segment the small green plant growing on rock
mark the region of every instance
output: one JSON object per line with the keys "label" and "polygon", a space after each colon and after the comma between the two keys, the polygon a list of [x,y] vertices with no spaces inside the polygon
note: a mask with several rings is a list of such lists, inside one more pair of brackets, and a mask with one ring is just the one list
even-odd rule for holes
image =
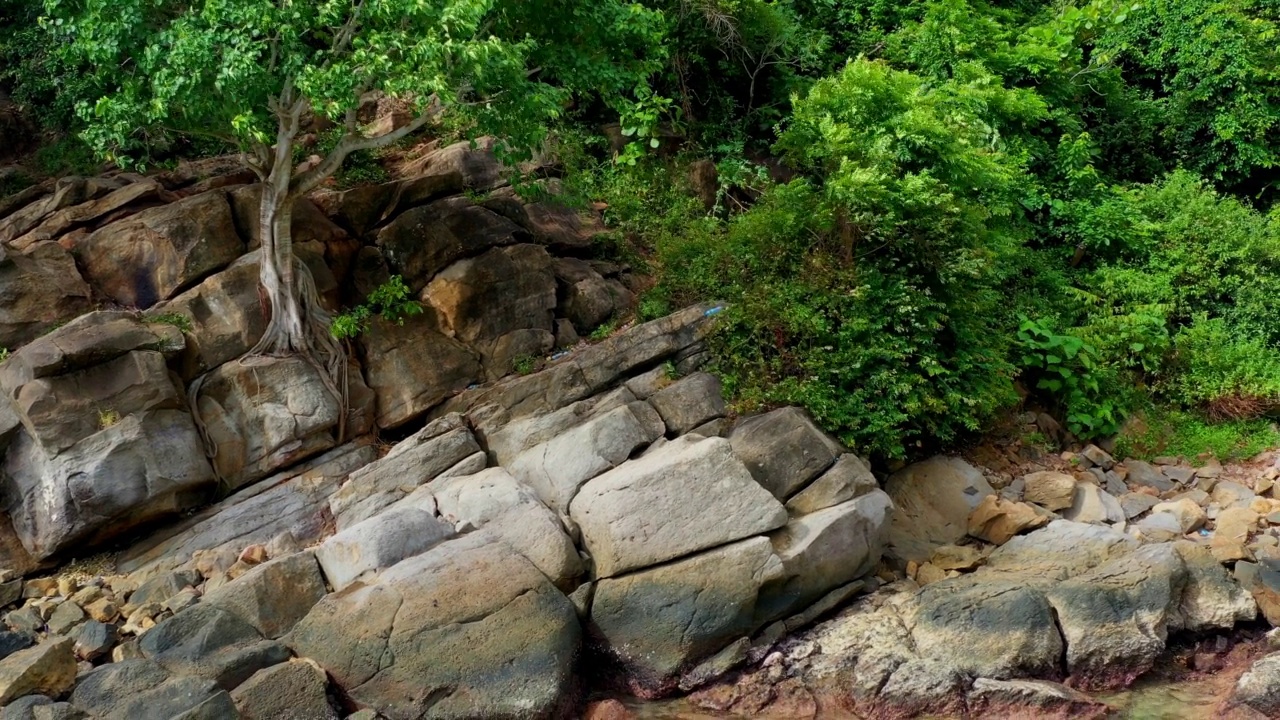
{"label": "small green plant growing on rock", "polygon": [[1096,350],[1082,339],[1068,334],[1058,334],[1050,325],[1023,317],[1017,336],[1023,350],[1022,361],[1023,367],[1036,373],[1038,377],[1036,388],[1048,392],[1056,402],[1060,403],[1065,414],[1068,429],[1079,437],[1087,439],[1114,434],[1120,427],[1123,420],[1122,413],[1113,400],[1107,398],[1100,385]]}
{"label": "small green plant growing on rock", "polygon": [[365,303],[335,317],[332,322],[330,330],[334,338],[341,340],[354,338],[366,330],[371,319],[376,315],[402,326],[407,318],[424,312],[422,306],[411,297],[412,293],[400,275],[395,275],[372,292]]}
{"label": "small green plant growing on rock", "polygon": [[99,409],[98,414],[98,421],[99,429],[104,430],[120,423],[121,417],[118,411],[111,409]]}
{"label": "small green plant growing on rock", "polygon": [[148,319],[152,322],[171,325],[176,327],[184,333],[191,333],[194,328],[192,319],[185,314],[173,312],[175,313],[163,313],[152,316]]}
{"label": "small green plant growing on rock", "polygon": [[516,358],[513,362],[513,370],[518,374],[522,376],[531,374],[537,370],[538,360],[535,356],[523,355]]}
{"label": "small green plant growing on rock", "polygon": [[618,318],[611,318],[591,332],[589,338],[593,341],[601,341],[606,339],[613,335],[617,330],[619,326]]}
{"label": "small green plant growing on rock", "polygon": [[9,349],[5,347],[0,347],[0,363],[2,363],[8,359],[10,355]]}

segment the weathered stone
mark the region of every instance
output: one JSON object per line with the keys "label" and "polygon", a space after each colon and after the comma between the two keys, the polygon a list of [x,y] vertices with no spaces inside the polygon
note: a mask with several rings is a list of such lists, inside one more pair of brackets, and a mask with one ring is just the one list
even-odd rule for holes
{"label": "weathered stone", "polygon": [[1067,644],[1066,658],[1068,670],[1079,687],[1103,687],[1124,686],[1150,668],[1165,646],[1169,622],[1187,581],[1187,570],[1171,544],[1145,546],[1059,584],[1047,594]]}
{"label": "weathered stone", "polygon": [[234,688],[258,670],[288,659],[288,650],[278,643],[265,640],[252,626],[226,610],[202,603],[161,622],[142,636],[139,646],[145,657],[158,663],[174,674],[208,678],[227,690]]}
{"label": "weathered stone", "polygon": [[1095,445],[1089,444],[1081,451],[1081,455],[1089,460],[1095,466],[1099,467],[1103,470],[1109,470],[1114,466],[1115,462],[1111,455]]}
{"label": "weathered stone", "polygon": [[1088,718],[1101,719],[1111,710],[1106,704],[1086,694],[1058,683],[1040,680],[996,680],[988,678],[977,678],[966,698],[969,709],[982,717],[1017,717],[1030,712],[1059,714],[1064,717],[1080,719]]}
{"label": "weathered stone", "polygon": [[580,252],[592,247],[597,237],[607,232],[607,228],[595,217],[586,216],[560,203],[548,201],[532,203],[525,207],[528,225],[536,241],[558,252]]}
{"label": "weathered stone", "polygon": [[299,357],[263,358],[251,362],[226,364],[206,375],[200,385],[196,405],[210,440],[218,450],[212,461],[220,476],[232,488],[238,488],[262,478],[274,471],[333,447],[339,418],[339,401],[327,387],[319,373],[310,363]]}
{"label": "weathered stone", "polygon": [[983,571],[1017,575],[1038,583],[1050,583],[1083,573],[1114,558],[1123,557],[1139,546],[1136,540],[1110,527],[1085,524],[1063,520],[1058,520],[1035,532],[1016,537],[992,552]]}
{"label": "weathered stone", "polygon": [[1203,632],[1214,630],[1230,630],[1239,622],[1250,622],[1258,616],[1258,605],[1250,594],[1249,589],[1234,581],[1206,548],[1188,541],[1177,541],[1174,546],[1187,572],[1187,581],[1173,617],[1169,621],[1170,629]]}
{"label": "weathered stone", "polygon": [[1195,469],[1177,466],[1169,466],[1161,469],[1164,474],[1175,482],[1184,485],[1189,483],[1195,479],[1196,473]]}
{"label": "weathered stone", "polygon": [[983,561],[983,556],[981,552],[972,546],[945,545],[936,549],[930,559],[930,563],[944,571],[955,570],[966,571],[976,569]]}
{"label": "weathered stone", "polygon": [[1177,519],[1181,532],[1185,534],[1198,529],[1207,521],[1207,516],[1204,510],[1192,500],[1187,498],[1184,498],[1157,504],[1152,509],[1152,513],[1169,513]]}
{"label": "weathered stone", "polygon": [[1221,511],[1215,521],[1215,528],[1209,544],[1220,562],[1247,557],[1244,547],[1250,534],[1257,527],[1258,515],[1252,510],[1240,507],[1232,507]]}
{"label": "weathered stone", "polygon": [[917,717],[933,710],[949,715],[953,714],[963,696],[966,680],[948,663],[931,658],[912,658],[893,670],[881,689],[876,704],[884,715],[904,717]]}
{"label": "weathered stone", "polygon": [[330,704],[326,695],[327,678],[323,670],[308,661],[290,661],[258,671],[232,692],[231,696],[242,720],[337,720],[338,714]]}
{"label": "weathered stone", "polygon": [[1148,511],[1160,502],[1158,498],[1142,493],[1128,493],[1117,497],[1120,503],[1126,519],[1132,519]]}
{"label": "weathered stone", "polygon": [[90,308],[90,289],[82,279],[71,256],[57,244],[50,243],[34,246],[23,254],[0,246],[0,347],[15,349],[34,340],[58,324],[87,312]]}
{"label": "weathered stone", "polygon": [[481,451],[479,446],[459,415],[453,414],[436,420],[396,445],[385,457],[353,473],[339,491],[328,501],[338,529],[342,530],[371,517],[417,488],[446,472],[459,463]]}
{"label": "weathered stone", "polygon": [[1235,705],[1244,705],[1266,717],[1280,717],[1280,653],[1272,653],[1259,659],[1240,677],[1233,691],[1230,702]]}
{"label": "weathered stone", "polygon": [[756,481],[784,502],[832,465],[844,451],[837,442],[820,430],[800,408],[788,407],[743,420],[735,427],[729,439],[735,454],[740,458]]}
{"label": "weathered stone", "polygon": [[573,542],[565,532],[557,516],[539,501],[533,490],[518,481],[502,468],[492,468],[475,475],[455,477],[431,483],[429,490],[434,493],[440,515],[459,527],[466,525],[479,529],[503,541],[526,557],[558,587],[568,589],[583,572],[582,563]]}
{"label": "weathered stone", "polygon": [[1063,641],[1054,623],[1052,608],[1043,593],[1017,578],[984,578],[978,573],[932,584],[922,590],[914,613],[911,637],[917,650],[922,656],[940,659],[962,672],[990,678],[1007,678],[1055,674],[1063,652]]}
{"label": "weathered stone", "polygon": [[511,474],[532,488],[545,503],[554,510],[566,512],[574,498],[585,483],[627,461],[636,450],[662,436],[661,420],[656,425],[643,420],[644,411],[655,412],[642,403],[619,407],[591,418],[542,444],[530,448],[512,460],[509,465]]}
{"label": "weathered stone", "polygon": [[268,542],[283,532],[290,532],[298,543],[309,544],[318,540],[328,531],[326,519],[328,500],[351,471],[369,463],[376,458],[374,449],[367,445],[349,444],[284,473],[257,483],[126,550],[117,560],[117,569],[124,573],[154,573],[192,566],[195,553],[225,550],[235,554],[248,545]]}
{"label": "weathered stone", "polygon": [[[480,255],[493,248],[514,245],[528,240],[528,233],[517,224],[483,207],[472,204],[467,198],[457,196],[406,210],[378,232],[377,242],[393,271],[402,276],[411,289],[418,290],[453,263]],[[552,296],[554,304],[554,285],[551,286]]]}
{"label": "weathered stone", "polygon": [[681,676],[679,680],[678,686],[682,692],[688,692],[716,680],[747,661],[747,652],[751,644],[750,639],[744,637],[732,643]]}
{"label": "weathered stone", "polygon": [[890,476],[885,485],[885,490],[893,501],[895,509],[893,517],[888,552],[904,560],[927,561],[936,547],[957,542],[967,534],[968,518],[986,496],[993,495],[994,491],[979,471],[961,459],[940,456],[912,465]]}
{"label": "weathered stone", "polygon": [[584,261],[570,258],[557,258],[553,263],[557,289],[558,312],[567,318],[578,333],[588,334],[615,314],[614,298],[606,281]]}
{"label": "weathered stone", "polygon": [[181,410],[152,410],[130,415],[51,457],[25,434],[20,435],[4,459],[7,510],[24,547],[36,558],[48,558],[72,546],[81,548],[122,533],[140,525],[183,511],[202,502],[215,481],[190,415]]}
{"label": "weathered stone", "polygon": [[0,660],[14,653],[27,648],[33,644],[32,634],[27,632],[13,632],[5,630],[0,632]]}
{"label": "weathered stone", "polygon": [[[555,282],[551,269],[551,261],[544,248],[531,245],[518,245],[508,248],[496,248],[476,257],[456,262],[435,277],[423,292],[422,299],[436,309],[443,333],[477,349],[486,359],[486,367],[494,378],[499,377],[510,371],[512,367],[496,365],[498,350],[507,336],[532,331],[545,336],[547,350],[553,341],[553,311],[555,307]],[[515,360],[514,355],[500,359]]]}
{"label": "weathered stone", "polygon": [[1176,516],[1170,513],[1154,513],[1138,521],[1133,527],[1145,542],[1152,543],[1170,542],[1183,536],[1181,523]]}
{"label": "weathered stone", "polygon": [[654,393],[649,400],[662,418],[669,433],[677,435],[684,434],[705,423],[725,415],[726,407],[719,379],[707,373],[696,373],[672,384]]}
{"label": "weathered stone", "polygon": [[346,695],[394,720],[423,717],[456,718],[551,717],[566,714],[581,630],[573,606],[533,565],[505,545],[472,535],[442,544],[381,573],[373,583],[326,596],[287,638],[299,656],[312,658],[324,668]]}
{"label": "weathered stone", "polygon": [[54,610],[47,620],[47,626],[50,633],[57,635],[66,635],[73,628],[86,619],[86,615],[82,608],[73,602],[60,603]]}
{"label": "weathered stone", "polygon": [[440,333],[433,312],[425,313],[406,319],[403,325],[379,319],[374,321],[360,339],[364,352],[366,381],[377,397],[377,425],[382,428],[394,428],[414,419],[481,378],[481,366],[476,356],[461,343]]}
{"label": "weathered stone", "polygon": [[292,555],[271,560],[256,567],[244,575],[206,594],[202,602],[227,610],[252,626],[267,639],[276,639],[288,632],[326,593],[323,576],[312,552],[300,552]]}
{"label": "weathered stone", "polygon": [[1250,593],[1262,615],[1273,626],[1280,626],[1280,572],[1271,566],[1242,561],[1236,563],[1234,569],[1234,578],[1242,588]]}
{"label": "weathered stone", "polygon": [[996,545],[1002,545],[1016,535],[1046,525],[1051,519],[1049,515],[1037,513],[1033,507],[1027,504],[1004,500],[995,495],[991,495],[984,498],[968,519],[968,534]]}
{"label": "weathered stone", "polygon": [[1163,475],[1159,470],[1146,462],[1130,459],[1125,461],[1124,465],[1128,472],[1127,480],[1130,485],[1136,485],[1153,488],[1161,493],[1167,492],[1176,488],[1176,484]]}
{"label": "weathered stone", "polygon": [[546,442],[587,421],[620,407],[637,401],[636,395],[626,388],[622,387],[560,408],[507,421],[506,411],[490,406],[483,408],[494,413],[482,419],[473,415],[473,421],[489,452],[497,464],[509,467],[519,455],[530,448]]}
{"label": "weathered stone", "polygon": [[103,665],[87,673],[81,678],[71,696],[71,704],[89,713],[91,717],[106,720],[132,720],[145,717],[161,717],[172,718],[199,706],[221,692],[212,680],[193,677],[171,677],[167,671],[157,663],[147,659],[132,659]]}
{"label": "weathered stone", "polygon": [[58,179],[52,188],[37,186],[22,207],[13,209],[0,223],[0,243],[7,244],[36,227],[48,217],[57,212],[103,196],[124,186],[120,179],[100,177],[86,178],[73,176]]}
{"label": "weathered stone", "polygon": [[[127,184],[100,197],[59,210],[45,217],[40,224],[12,241],[13,247],[24,250],[35,244],[54,240],[71,230],[91,224],[98,219],[123,209],[133,203],[165,195],[159,183],[150,179],[146,179]],[[172,195],[163,199],[170,200]]]}
{"label": "weathered stone", "polygon": [[476,139],[474,146],[468,141],[458,142],[432,152],[414,161],[404,169],[404,174],[411,179],[400,182],[396,194],[397,205],[393,210],[400,210],[439,197],[459,194],[466,190],[481,192],[493,189],[503,184],[505,170],[493,151],[497,141],[490,137]]}
{"label": "weathered stone", "polygon": [[792,519],[781,529],[770,534],[774,552],[782,563],[783,575],[763,590],[759,605],[771,621],[796,611],[817,600],[834,587],[844,585],[868,573],[879,562],[888,537],[890,515],[894,507],[884,491],[875,491],[838,505]]}
{"label": "weathered stone", "polygon": [[805,515],[866,495],[879,487],[866,462],[855,455],[847,453],[840,456],[833,466],[802,490],[786,502],[786,508],[793,515]]}
{"label": "weathered stone", "polygon": [[238,720],[238,713],[229,693],[224,690],[220,690],[201,703],[187,711],[173,717],[172,720]]}
{"label": "weathered stone", "polygon": [[316,549],[315,556],[331,586],[336,590],[344,589],[366,572],[388,568],[405,559],[424,552],[453,535],[453,528],[437,519],[431,514],[416,508],[396,508],[354,525],[329,538]]}
{"label": "weathered stone", "polygon": [[597,582],[592,608],[592,629],[601,645],[624,666],[631,690],[645,696],[654,696],[674,688],[679,674],[752,630],[758,625],[757,598],[764,584],[781,578],[783,569],[766,538],[752,538],[679,561]]}
{"label": "weathered stone", "polygon": [[1211,498],[1223,508],[1241,507],[1248,506],[1256,496],[1254,492],[1248,488],[1237,483],[1226,481],[1220,481],[1213,488]]}
{"label": "weathered stone", "polygon": [[1030,473],[1024,478],[1025,484],[1025,490],[1023,496],[1024,501],[1036,504],[1048,510],[1053,511],[1063,510],[1070,507],[1074,501],[1076,486],[1076,482],[1073,477],[1064,473],[1048,471]]}
{"label": "weathered stone", "polygon": [[1072,505],[1061,513],[1063,517],[1072,521],[1084,523],[1110,523],[1123,522],[1125,518],[1123,509],[1115,498],[1098,487],[1088,483],[1078,483]]}
{"label": "weathered stone", "polygon": [[243,355],[259,340],[268,323],[259,295],[259,263],[244,257],[223,271],[213,275],[194,287],[171,300],[158,305],[150,312],[154,315],[180,314],[191,321],[191,330],[186,333],[186,346],[178,366],[181,375],[187,381]]}
{"label": "weathered stone", "polygon": [[37,693],[57,697],[73,685],[76,674],[76,661],[73,652],[73,642],[70,638],[54,636],[40,644],[14,653],[0,661],[0,705],[6,704],[20,697]]}
{"label": "weathered stone", "polygon": [[92,619],[78,627],[72,636],[74,643],[74,652],[80,659],[92,662],[108,654],[118,641],[119,637],[118,629],[113,625],[108,625]]}
{"label": "weathered stone", "polygon": [[697,440],[686,437],[674,441],[645,456],[622,465],[587,483],[571,503],[569,514],[581,530],[584,542],[594,561],[596,577],[608,577],[777,528],[786,523],[787,514],[783,506],[757,485],[725,440],[717,438]]}
{"label": "weathered stone", "polygon": [[73,250],[89,282],[102,293],[121,305],[146,308],[170,297],[237,259],[244,251],[245,245],[237,233],[226,197],[215,190],[144,211],[125,220],[109,224],[76,243]]}

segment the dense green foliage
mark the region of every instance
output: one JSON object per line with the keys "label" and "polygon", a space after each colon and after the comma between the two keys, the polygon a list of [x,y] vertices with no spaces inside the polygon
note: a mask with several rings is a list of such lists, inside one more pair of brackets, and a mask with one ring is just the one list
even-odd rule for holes
{"label": "dense green foliage", "polygon": [[[1275,0],[1014,0],[669,0],[540,2],[492,0],[368,1],[371,24],[338,59],[326,58],[349,2],[209,1],[155,33],[141,19],[191,5],[150,0],[49,0],[48,36],[31,29],[28,9],[0,56],[13,59],[51,36],[59,42],[0,73],[0,84],[18,98],[57,97],[56,107],[77,107],[95,146],[126,152],[174,131],[203,134],[217,124],[228,141],[269,144],[275,128],[270,105],[283,77],[293,78],[316,112],[340,121],[358,90],[373,86],[426,103],[431,96],[452,106],[467,133],[497,132],[523,146],[542,141],[550,122],[555,152],[567,162],[566,186],[586,200],[605,202],[605,220],[619,232],[609,248],[654,271],[658,284],[640,300],[639,316],[652,318],[689,301],[715,299],[729,304],[714,339],[719,371],[743,410],[797,402],[859,451],[895,459],[959,440],[1022,401],[1045,407],[1082,439],[1112,434],[1137,412],[1151,421],[1126,439],[1134,451],[1245,453],[1274,436],[1264,417],[1280,405],[1280,209],[1280,7]],[[352,155],[341,183],[378,179],[368,155]],[[693,187],[688,166],[710,157],[720,183],[715,188]],[[598,131],[613,122],[628,145],[617,153]],[[105,96],[99,86],[123,58],[130,69]],[[263,62],[268,43],[278,43],[280,62]]]}

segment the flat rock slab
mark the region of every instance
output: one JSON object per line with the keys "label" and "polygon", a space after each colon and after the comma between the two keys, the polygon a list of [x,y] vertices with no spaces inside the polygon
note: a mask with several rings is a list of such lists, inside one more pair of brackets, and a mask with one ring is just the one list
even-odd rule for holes
{"label": "flat rock slab", "polygon": [[0,661],[0,705],[6,704],[22,696],[37,693],[57,697],[74,684],[76,675],[76,661],[73,651],[73,642],[71,638],[54,636],[46,641],[24,650],[19,650]]}
{"label": "flat rock slab", "polygon": [[197,604],[161,622],[140,638],[139,647],[145,657],[158,663],[173,674],[206,678],[226,690],[233,689],[259,669],[285,661],[289,658],[288,650],[280,643],[265,640],[252,626],[226,610],[208,604]]}
{"label": "flat rock slab", "polygon": [[145,659],[135,659],[101,665],[82,676],[71,696],[71,704],[95,717],[105,720],[134,720],[145,717],[176,717],[226,694],[213,681],[205,678],[173,676],[158,663]]}
{"label": "flat rock slab", "polygon": [[291,661],[260,670],[230,693],[241,720],[338,720],[339,715],[330,704],[326,694],[327,678],[323,670],[308,661]]}
{"label": "flat rock slab", "polygon": [[624,667],[631,690],[645,696],[657,696],[672,689],[681,673],[740,637],[748,635],[761,623],[755,604],[763,584],[781,579],[783,569],[768,539],[751,538],[670,564],[597,582],[591,613],[591,625],[595,639]]}
{"label": "flat rock slab", "polygon": [[506,546],[473,535],[441,544],[380,574],[374,582],[327,596],[288,636],[289,645],[300,655],[317,661],[349,697],[393,720],[417,718],[498,718],[557,717],[566,712],[582,632],[573,605],[530,562]]}
{"label": "flat rock slab", "polygon": [[775,529],[786,523],[788,515],[780,502],[754,481],[742,462],[735,456],[728,441],[719,438],[696,439],[686,435],[587,483],[570,505],[570,516],[582,531],[583,541],[594,561],[596,577],[606,578]]}
{"label": "flat rock slab", "polygon": [[878,482],[872,474],[866,461],[853,454],[844,454],[837,459],[834,465],[815,480],[807,487],[786,501],[786,509],[793,515],[806,515],[860,497],[879,489]]}
{"label": "flat rock slab", "polygon": [[248,623],[267,639],[276,639],[288,632],[326,593],[324,580],[313,552],[307,551],[271,560],[255,567],[243,575],[205,594],[201,601],[228,611]]}

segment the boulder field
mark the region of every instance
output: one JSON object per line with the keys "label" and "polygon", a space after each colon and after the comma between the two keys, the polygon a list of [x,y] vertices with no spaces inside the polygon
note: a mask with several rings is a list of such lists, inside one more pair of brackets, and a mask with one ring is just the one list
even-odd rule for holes
{"label": "boulder field", "polygon": [[[1241,623],[1280,619],[1280,501],[1271,498],[1277,465],[1239,476],[1212,464],[1119,462],[1092,445],[1017,474],[983,469],[957,457],[937,457],[882,477],[792,406],[740,418],[726,404],[704,343],[723,307],[701,304],[585,342],[600,325],[626,317],[644,281],[599,253],[600,220],[547,199],[529,202],[508,185],[489,142],[430,149],[395,183],[316,193],[293,209],[296,249],[330,310],[355,304],[397,274],[425,309],[402,324],[377,320],[352,344],[341,400],[313,366],[299,358],[241,358],[264,331],[253,206],[260,191],[224,160],[190,164],[163,175],[60,179],[0,205],[0,470],[0,720],[39,718],[523,719],[627,716],[620,703],[587,703],[604,692],[653,699],[684,693],[709,711],[781,717],[1099,715],[1107,710],[1092,692],[1125,686],[1150,670],[1176,634],[1227,632]],[[1280,709],[1280,661],[1269,655],[1240,678],[1229,711],[1265,717]],[[524,168],[554,192],[548,168]]]}

